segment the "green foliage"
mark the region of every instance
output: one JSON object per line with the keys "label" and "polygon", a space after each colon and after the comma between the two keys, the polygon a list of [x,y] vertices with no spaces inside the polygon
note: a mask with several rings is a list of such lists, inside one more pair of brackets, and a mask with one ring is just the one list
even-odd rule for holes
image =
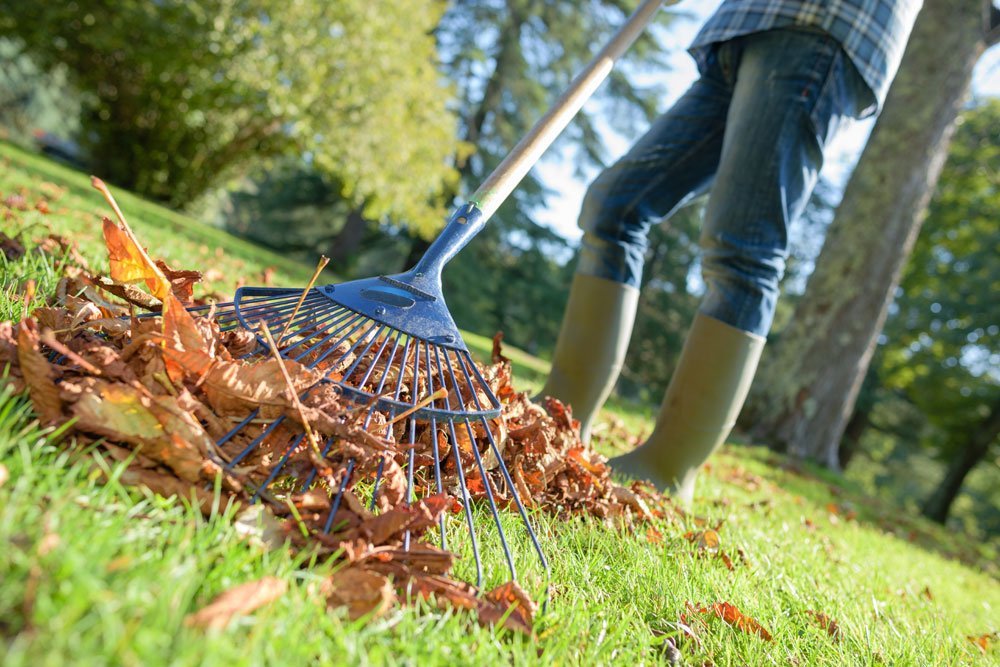
{"label": "green foliage", "polygon": [[[871,371],[879,387],[868,395],[875,432],[866,436],[865,450],[885,471],[879,483],[903,496],[929,496],[941,475],[940,467],[920,476],[895,477],[894,471],[913,468],[917,461],[931,456],[953,465],[970,444],[969,436],[980,428],[1000,399],[1000,301],[995,297],[1000,290],[1000,230],[996,216],[1000,206],[1000,132],[1000,100],[992,100],[963,112],[926,218],[892,306]],[[987,453],[981,476],[992,478],[992,483],[976,482],[977,494],[965,500],[962,522],[988,533],[1000,529],[998,470]]]}
{"label": "green foliage", "polygon": [[419,228],[438,225],[444,213],[438,197],[456,178],[447,160],[455,151],[453,116],[444,108],[449,96],[436,69],[433,39],[428,34],[443,8],[439,0],[294,0],[123,1],[80,0],[70,3],[26,3],[4,0],[0,14],[0,35],[20,41],[24,53],[46,71],[63,71],[83,97],[81,140],[98,171],[112,181],[178,207],[224,179],[267,157],[306,152],[321,171],[335,176],[342,185],[342,196],[374,218],[393,216]]}
{"label": "green foliage", "polygon": [[20,54],[20,49],[10,40],[0,38],[0,134],[9,134],[25,141],[35,130],[57,132],[62,136],[75,130],[79,113],[79,102],[66,83],[63,72],[42,72],[34,62]]}
{"label": "green foliage", "polygon": [[993,100],[963,114],[924,225],[904,274],[884,336],[888,341],[883,357],[881,373],[885,385],[905,392],[934,426],[944,432],[966,429],[986,416],[989,405],[1000,398],[1000,302],[996,297],[1000,289],[1000,230],[996,216],[1000,206],[1000,133],[1000,100]]}

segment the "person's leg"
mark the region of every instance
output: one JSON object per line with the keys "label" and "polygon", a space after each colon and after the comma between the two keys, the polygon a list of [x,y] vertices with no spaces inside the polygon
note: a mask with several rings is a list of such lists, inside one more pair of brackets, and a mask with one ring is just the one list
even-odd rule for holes
{"label": "person's leg", "polygon": [[584,233],[579,260],[553,358],[552,369],[540,396],[553,396],[572,406],[574,416],[581,421],[581,437],[588,442],[593,420],[618,378],[628,345],[636,311],[649,227],[677,209],[710,183],[718,163],[730,93],[719,72],[710,70],[678,100],[618,162],[603,172],[588,188],[578,222]]}
{"label": "person's leg", "polygon": [[649,480],[689,502],[698,468],[729,434],[747,395],[773,316],[787,253],[787,225],[801,214],[822,165],[824,146],[844,119],[855,115],[864,85],[835,40],[821,33],[778,29],[742,38],[719,47],[719,60],[736,78],[719,167],[707,209],[701,242],[703,250],[703,275],[707,289],[666,394],[653,433],[640,449],[610,462],[617,471]]}

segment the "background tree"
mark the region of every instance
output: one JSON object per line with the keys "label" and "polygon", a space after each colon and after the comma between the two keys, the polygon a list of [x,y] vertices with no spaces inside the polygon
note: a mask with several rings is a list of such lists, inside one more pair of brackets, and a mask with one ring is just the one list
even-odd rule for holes
{"label": "background tree", "polygon": [[793,318],[771,350],[767,352],[741,420],[753,438],[794,454],[838,468],[838,447],[873,352],[904,265],[915,240],[954,127],[955,118],[967,93],[974,65],[985,49],[1000,37],[1000,29],[983,22],[991,16],[989,3],[958,0],[925,0],[882,114],[850,180],[814,272]]}
{"label": "background tree", "polygon": [[17,41],[25,55],[46,71],[64,71],[83,99],[80,140],[98,172],[120,185],[175,206],[183,205],[222,180],[269,156],[306,154],[320,171],[337,177],[342,196],[372,219],[393,215],[418,229],[437,225],[444,214],[439,194],[452,187],[456,174],[447,162],[455,152],[454,118],[445,108],[450,96],[436,67],[432,30],[444,6],[436,0],[297,0],[120,1],[81,0],[71,3],[30,3],[0,0],[0,35]]}
{"label": "background tree", "polygon": [[923,506],[924,514],[943,523],[967,475],[1000,441],[1000,301],[996,296],[1000,291],[1000,227],[996,218],[1000,204],[1000,100],[991,100],[962,114],[924,226],[902,280],[884,335],[886,342],[879,370],[884,386],[904,394],[928,421],[922,445],[930,447],[948,467],[939,485]]}

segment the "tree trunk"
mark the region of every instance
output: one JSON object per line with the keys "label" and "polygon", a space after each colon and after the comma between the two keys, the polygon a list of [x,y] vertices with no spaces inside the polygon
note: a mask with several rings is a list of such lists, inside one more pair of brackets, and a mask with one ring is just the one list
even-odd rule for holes
{"label": "tree trunk", "polygon": [[331,240],[327,254],[334,268],[341,266],[355,258],[364,236],[369,221],[363,216],[362,207],[358,206],[349,213],[342,228],[335,238]]}
{"label": "tree trunk", "polygon": [[991,446],[1000,434],[1000,400],[992,406],[990,415],[976,427],[967,432],[964,445],[960,449],[957,456],[951,462],[939,486],[923,505],[922,512],[925,516],[939,523],[945,523],[954,500],[959,492],[968,473],[985,457]]}
{"label": "tree trunk", "polygon": [[741,421],[745,430],[754,438],[782,451],[838,469],[838,445],[853,408],[904,264],[912,248],[947,151],[955,120],[968,90],[974,65],[985,48],[983,3],[964,0],[925,0],[885,106],[849,183],[813,273],[791,321],[765,359]]}
{"label": "tree trunk", "polygon": [[860,439],[871,423],[870,416],[870,408],[856,408],[845,427],[844,435],[841,441],[838,452],[838,464],[841,469],[846,469],[853,457],[860,449]]}

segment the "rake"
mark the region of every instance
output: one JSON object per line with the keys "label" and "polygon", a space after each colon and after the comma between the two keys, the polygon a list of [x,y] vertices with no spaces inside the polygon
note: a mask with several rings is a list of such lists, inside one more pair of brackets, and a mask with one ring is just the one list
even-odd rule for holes
{"label": "rake", "polygon": [[[470,474],[481,480],[486,501],[511,580],[517,580],[514,551],[501,519],[501,494],[511,498],[534,555],[547,573],[548,564],[527,511],[501,455],[503,444],[497,421],[502,404],[474,362],[445,303],[440,276],[446,265],[479,231],[611,71],[614,64],[652,19],[663,0],[645,0],[550,109],[464,204],[456,210],[440,235],[412,269],[402,273],[303,289],[255,287],[239,288],[232,302],[207,307],[223,331],[243,328],[257,335],[257,353],[275,348],[282,356],[323,372],[323,378],[365,410],[363,428],[392,441],[397,422],[405,422],[401,435],[408,443],[405,502],[413,503],[418,472],[440,494],[448,484],[457,487],[475,563],[477,586],[483,584],[483,566],[470,495]],[[343,461],[339,485],[331,489],[331,508],[323,529],[327,533],[357,470],[354,458]],[[262,446],[284,420],[278,417],[229,459],[226,468],[233,469]],[[303,435],[293,436],[258,495],[279,479],[289,458],[302,446]],[[259,416],[256,410],[217,441],[220,447],[237,440]],[[413,444],[427,428],[431,435],[431,462],[418,463]],[[383,477],[384,459],[375,473],[370,504],[375,507]],[[304,491],[316,484],[315,471],[294,482]],[[475,461],[465,470],[459,454],[464,443]],[[439,524],[441,548],[449,549],[444,516]],[[437,433],[444,431],[451,453],[442,453]],[[264,329],[275,332],[274,340],[266,342],[258,332]],[[324,458],[335,443],[332,437],[322,445]],[[409,549],[409,534],[405,535],[404,548]],[[375,414],[389,415],[385,422]],[[446,467],[455,471],[446,478]]]}

